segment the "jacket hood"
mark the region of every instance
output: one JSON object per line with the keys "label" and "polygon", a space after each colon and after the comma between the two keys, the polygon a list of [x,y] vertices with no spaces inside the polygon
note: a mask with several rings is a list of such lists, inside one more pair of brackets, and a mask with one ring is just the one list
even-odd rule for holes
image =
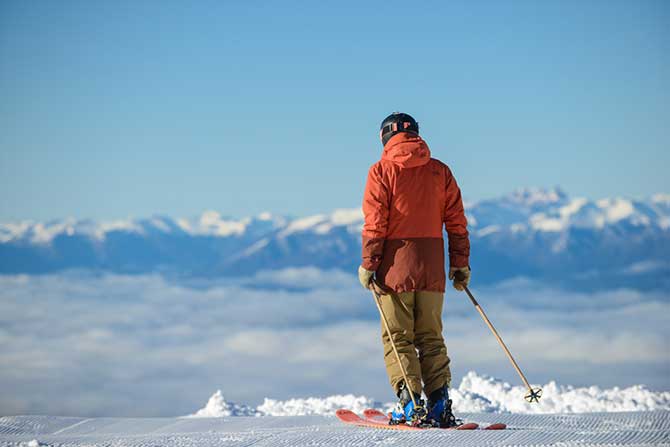
{"label": "jacket hood", "polygon": [[402,132],[393,136],[384,147],[382,155],[382,160],[388,160],[404,168],[411,168],[425,165],[431,159],[431,154],[428,146],[424,140],[418,135],[410,132]]}

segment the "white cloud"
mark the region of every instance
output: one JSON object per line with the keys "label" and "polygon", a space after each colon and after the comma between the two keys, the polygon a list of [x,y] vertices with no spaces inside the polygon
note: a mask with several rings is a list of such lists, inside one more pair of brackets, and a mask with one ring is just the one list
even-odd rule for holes
{"label": "white cloud", "polygon": [[319,288],[336,289],[341,286],[351,287],[351,275],[340,270],[324,270],[313,267],[289,268],[291,267],[280,270],[260,271],[256,273],[255,278],[262,283],[294,288],[296,287],[316,289]]}
{"label": "white cloud", "polygon": [[[0,276],[0,414],[37,413],[92,415],[174,415],[191,413],[218,387],[232,400],[257,405],[266,397],[274,399],[355,393],[386,401],[392,398],[383,367],[380,326],[374,303],[351,274],[313,269],[291,269],[278,272],[262,272],[252,278],[222,279],[189,287],[156,276],[88,275]],[[519,278],[493,288],[474,287],[473,291],[531,380],[543,383],[553,379],[577,385],[626,386],[643,382],[654,388],[670,389],[667,373],[670,363],[670,304],[667,295],[626,290],[594,293],[568,293],[544,287]],[[513,369],[464,294],[448,290],[445,308],[445,333],[456,383],[471,368],[517,384]]]}

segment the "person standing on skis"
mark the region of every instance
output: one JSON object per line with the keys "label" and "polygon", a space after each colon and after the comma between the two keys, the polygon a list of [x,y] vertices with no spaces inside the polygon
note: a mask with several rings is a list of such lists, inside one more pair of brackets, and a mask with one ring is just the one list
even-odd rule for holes
{"label": "person standing on skis", "polygon": [[[399,399],[398,405],[391,415],[391,422],[425,424],[447,428],[457,424],[452,412],[448,391],[451,382],[450,361],[442,334],[442,312],[446,280],[443,229],[447,231],[450,268],[449,277],[457,291],[468,285],[470,277],[469,257],[470,243],[460,190],[448,166],[432,157],[428,146],[419,135],[419,125],[410,115],[396,112],[387,117],[381,124],[380,137],[384,148],[381,159],[369,168],[362,206],[365,218],[362,233],[362,262],[358,272],[360,283],[367,289],[374,288],[381,294],[381,305],[388,319],[390,335],[383,329],[384,360],[390,383]],[[410,383],[406,383],[392,350],[389,337],[394,341]],[[427,406],[423,409],[422,390],[428,398]],[[419,408],[415,408],[410,393],[414,395]]]}

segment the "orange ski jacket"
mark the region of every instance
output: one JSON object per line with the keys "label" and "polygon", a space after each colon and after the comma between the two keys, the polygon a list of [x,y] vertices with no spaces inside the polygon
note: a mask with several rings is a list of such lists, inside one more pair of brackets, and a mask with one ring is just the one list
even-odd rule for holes
{"label": "orange ski jacket", "polygon": [[460,189],[448,166],[431,157],[429,147],[420,136],[405,131],[393,136],[385,146],[380,160],[370,167],[368,174],[363,200],[364,224],[362,232],[362,267],[376,273],[376,277],[382,284],[396,292],[421,291],[435,291],[444,292],[446,282],[443,233],[443,225],[447,232],[450,263],[450,267],[464,267],[469,265],[470,243]]}

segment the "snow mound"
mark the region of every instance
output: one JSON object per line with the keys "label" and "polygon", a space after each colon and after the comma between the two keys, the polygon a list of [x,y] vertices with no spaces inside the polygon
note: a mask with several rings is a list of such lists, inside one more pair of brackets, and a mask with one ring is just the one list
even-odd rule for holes
{"label": "snow mound", "polygon": [[226,402],[221,391],[222,390],[217,390],[209,399],[205,407],[199,410],[194,414],[186,417],[218,417],[241,416],[259,416],[258,412],[252,408],[245,405],[238,404],[231,402]]}
{"label": "snow mound", "polygon": [[280,401],[266,398],[262,404],[256,408],[261,414],[269,416],[291,416],[314,415],[333,415],[337,409],[346,408],[358,413],[362,413],[366,408],[378,408],[380,404],[367,397],[349,394],[347,395],[335,395],[324,398],[318,398],[292,399],[284,401]]}
{"label": "snow mound", "polygon": [[[618,387],[603,389],[597,386],[583,387],[564,386],[552,381],[542,386],[543,396],[539,403],[528,404],[523,398],[527,390],[522,386],[515,386],[503,381],[471,371],[463,377],[459,387],[450,389],[450,396],[453,400],[455,411],[459,413],[505,413],[528,414],[610,412],[670,410],[670,392],[656,392],[648,390],[644,385],[637,385],[622,389]],[[346,408],[361,414],[366,408],[376,408],[387,412],[394,406],[394,402],[382,404],[368,397],[351,395],[335,395],[323,398],[296,398],[283,401],[266,398],[255,410],[246,406],[226,403],[219,390],[210,399],[206,406],[190,417],[217,417],[243,415],[273,416],[333,415],[338,408]]]}
{"label": "snow mound", "polygon": [[17,445],[20,447],[35,447],[48,446],[48,444],[42,443],[35,439],[26,442],[22,442]]}
{"label": "snow mound", "polygon": [[616,387],[609,389],[602,389],[596,386],[584,387],[579,388],[559,385],[552,381],[542,386],[543,396],[539,403],[528,404],[523,398],[527,390],[522,386],[514,386],[500,380],[470,371],[462,380],[458,388],[451,391],[451,395],[456,409],[461,412],[475,412],[532,413],[570,413],[637,411],[670,410],[670,392],[652,392],[642,385],[637,385],[622,389]]}

